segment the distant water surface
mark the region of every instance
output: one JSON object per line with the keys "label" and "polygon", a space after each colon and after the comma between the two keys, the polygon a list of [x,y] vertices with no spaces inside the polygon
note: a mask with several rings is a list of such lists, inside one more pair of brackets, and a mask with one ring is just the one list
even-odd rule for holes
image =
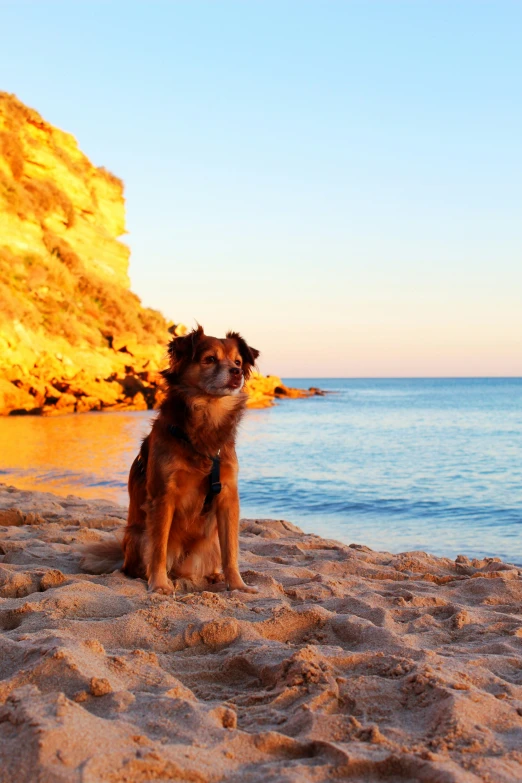
{"label": "distant water surface", "polygon": [[[522,565],[522,379],[433,379],[361,380],[357,379],[285,379],[292,386],[316,386],[335,392],[324,397],[285,401],[270,410],[249,411],[242,426],[238,447],[241,469],[242,516],[287,518],[310,532],[393,552],[420,549],[443,555],[497,556]],[[0,481],[20,487],[88,497],[104,497],[126,505],[126,475],[143,436],[147,433],[152,415],[147,412],[119,412],[45,418],[11,417],[0,419]]]}

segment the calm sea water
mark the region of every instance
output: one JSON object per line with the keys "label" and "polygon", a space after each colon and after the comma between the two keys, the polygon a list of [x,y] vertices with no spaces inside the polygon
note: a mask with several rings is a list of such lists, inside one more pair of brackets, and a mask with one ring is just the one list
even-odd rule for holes
{"label": "calm sea water", "polygon": [[[522,565],[522,379],[439,379],[360,380],[314,379],[286,380],[294,386],[319,386],[334,393],[324,397],[282,402],[275,408],[247,413],[239,438],[242,515],[287,518],[307,531],[392,552],[420,549],[443,555],[497,556]],[[0,481],[22,487],[90,497],[104,497],[126,504],[126,477],[140,440],[148,430],[151,413],[89,414],[51,418],[15,417],[0,419]]]}

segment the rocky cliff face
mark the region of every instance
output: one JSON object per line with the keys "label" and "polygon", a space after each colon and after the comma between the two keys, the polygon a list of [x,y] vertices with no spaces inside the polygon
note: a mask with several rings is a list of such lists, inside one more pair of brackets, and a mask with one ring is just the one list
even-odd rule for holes
{"label": "rocky cliff face", "polygon": [[156,399],[156,376],[169,336],[167,323],[160,313],[142,307],[138,298],[129,290],[128,266],[129,248],[120,240],[126,229],[122,182],[106,170],[93,166],[81,151],[73,137],[53,127],[11,95],[0,93],[0,410],[5,413],[15,410],[41,412],[84,410],[106,407],[151,407]]}
{"label": "rocky cliff face", "polygon": [[[122,181],[106,170],[94,166],[80,150],[74,137],[46,123],[37,112],[23,105],[15,96],[0,92],[0,413],[53,413],[107,409],[145,409],[157,406],[161,393],[158,372],[163,362],[166,342],[183,328],[168,323],[159,312],[142,307],[139,298],[129,290],[128,272],[129,248],[121,239],[126,230]],[[249,387],[252,406],[266,407],[278,393],[273,390],[283,386],[279,379],[255,377]]]}

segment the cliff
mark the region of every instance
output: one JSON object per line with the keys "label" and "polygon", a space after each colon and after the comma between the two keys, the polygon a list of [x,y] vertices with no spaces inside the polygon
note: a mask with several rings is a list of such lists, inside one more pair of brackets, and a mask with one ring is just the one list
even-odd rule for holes
{"label": "cliff", "polygon": [[46,123],[37,112],[24,106],[16,97],[0,92],[0,411],[7,412],[14,410],[42,412],[82,410],[105,407],[152,406],[154,393],[147,394],[149,375],[158,369],[168,337],[168,324],[160,313],[142,307],[138,298],[129,289],[128,267],[129,248],[120,240],[126,229],[122,181],[104,169],[95,167],[79,149],[74,138]]}
{"label": "cliff", "polygon": [[[105,169],[94,166],[80,150],[74,137],[46,123],[39,114],[8,93],[0,93],[0,413],[53,413],[107,409],[143,409],[155,407],[161,394],[158,372],[164,360],[165,347],[172,334],[184,329],[168,323],[160,313],[142,306],[138,297],[129,290],[129,248],[121,239],[125,232],[125,210],[122,181]],[[271,403],[276,387],[283,389],[280,379],[265,379],[258,375],[251,383],[251,403],[259,408]]]}

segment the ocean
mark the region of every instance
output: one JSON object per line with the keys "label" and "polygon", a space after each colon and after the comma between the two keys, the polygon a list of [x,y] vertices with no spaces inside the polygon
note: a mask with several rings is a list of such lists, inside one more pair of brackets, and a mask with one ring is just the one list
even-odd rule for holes
{"label": "ocean", "polygon": [[[445,556],[496,557],[522,565],[522,379],[284,379],[290,385],[302,387],[318,386],[329,392],[325,397],[282,401],[272,409],[247,412],[238,440],[242,516],[287,519],[308,531],[345,542],[363,544],[380,551],[400,552],[418,549]],[[127,472],[153,416],[151,412],[120,412],[44,418],[14,417],[0,418],[0,481],[17,487],[104,498],[126,505]]]}

